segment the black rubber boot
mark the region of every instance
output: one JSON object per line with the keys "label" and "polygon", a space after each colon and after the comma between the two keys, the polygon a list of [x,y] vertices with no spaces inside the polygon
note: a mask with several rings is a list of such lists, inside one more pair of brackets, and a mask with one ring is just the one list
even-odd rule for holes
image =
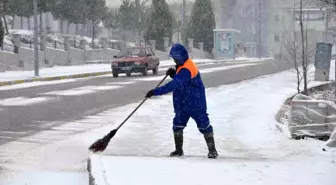
{"label": "black rubber boot", "polygon": [[216,150],[215,145],[213,134],[212,132],[210,133],[208,133],[204,134],[204,139],[205,137],[206,143],[207,145],[209,150],[208,157],[209,158],[217,158],[218,154]]}
{"label": "black rubber boot", "polygon": [[184,155],[183,151],[182,147],[183,149],[183,130],[179,131],[174,132],[175,149],[175,151],[171,152],[170,156],[175,157],[182,156]]}

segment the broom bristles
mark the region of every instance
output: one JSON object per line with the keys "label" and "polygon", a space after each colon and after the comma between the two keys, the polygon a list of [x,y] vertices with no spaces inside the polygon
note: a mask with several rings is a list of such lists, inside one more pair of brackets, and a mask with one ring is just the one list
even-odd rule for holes
{"label": "broom bristles", "polygon": [[115,134],[116,134],[117,130],[112,130],[110,133],[101,139],[98,140],[92,144],[89,148],[89,150],[95,153],[104,151],[108,145],[108,144]]}

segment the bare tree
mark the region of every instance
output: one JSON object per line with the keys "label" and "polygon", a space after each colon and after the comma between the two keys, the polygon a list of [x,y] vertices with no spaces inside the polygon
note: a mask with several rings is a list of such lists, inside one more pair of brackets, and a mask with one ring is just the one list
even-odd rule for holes
{"label": "bare tree", "polygon": [[[290,19],[295,21],[289,23],[284,20],[280,21],[280,29],[278,30],[270,30],[273,35],[280,40],[281,50],[281,55],[283,59],[292,62],[294,67],[296,79],[296,87],[297,93],[301,93],[307,94],[308,92],[307,88],[310,81],[310,77],[309,72],[312,65],[310,65],[311,61],[310,60],[313,55],[315,51],[315,45],[309,44],[308,27],[306,23],[304,28],[302,19],[303,19],[301,2],[300,4],[300,10],[301,11],[297,12],[297,8],[295,4],[293,6],[293,17],[294,18]],[[302,93],[301,88],[302,84],[304,89]],[[297,23],[299,26],[299,31],[297,31]],[[299,25],[298,23],[294,20],[299,20]],[[279,35],[279,30],[280,30],[280,34]]]}
{"label": "bare tree", "polygon": [[302,12],[303,6],[303,0],[300,0],[300,6],[299,21],[301,37],[301,41],[302,59],[303,77],[304,83],[304,89],[303,94],[308,95],[307,78],[307,64],[306,51],[307,43],[305,41],[304,29],[303,24],[303,10]]}

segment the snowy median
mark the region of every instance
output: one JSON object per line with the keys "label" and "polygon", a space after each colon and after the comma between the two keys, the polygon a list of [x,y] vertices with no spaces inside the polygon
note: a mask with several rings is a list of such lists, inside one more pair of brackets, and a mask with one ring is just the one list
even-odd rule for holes
{"label": "snowy median", "polygon": [[[89,170],[92,178],[91,184],[99,185],[116,184],[130,185],[134,184],[159,185],[166,184],[217,184],[254,185],[258,184],[281,185],[285,184],[292,185],[310,184],[315,185],[332,185],[336,183],[335,153],[321,151],[324,142],[311,139],[295,141],[291,140],[277,129],[275,117],[284,100],[295,93],[295,74],[291,71],[287,71],[217,88],[207,89],[208,103],[208,110],[214,131],[219,158],[214,160],[206,159],[207,149],[204,139],[197,129],[195,122],[190,120],[186,129],[184,146],[185,158],[172,158],[166,157],[174,148],[172,129],[173,110],[171,95],[149,99],[138,111],[121,129],[112,140],[104,153],[91,155]],[[106,111],[101,114],[100,120],[111,123],[107,126],[91,130],[90,135],[86,134],[84,142],[89,145],[116,127],[138,104],[136,103],[115,109]]]}

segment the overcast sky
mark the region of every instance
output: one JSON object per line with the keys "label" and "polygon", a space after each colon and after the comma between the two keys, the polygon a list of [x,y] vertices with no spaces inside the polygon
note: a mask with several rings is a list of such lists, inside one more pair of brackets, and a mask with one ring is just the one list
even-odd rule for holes
{"label": "overcast sky", "polygon": [[[106,0],[107,7],[108,6],[119,6],[120,5],[122,0]],[[182,2],[182,0],[167,0],[165,1],[169,3],[172,2],[180,2],[178,1]],[[195,1],[193,0],[186,0],[189,1]]]}

